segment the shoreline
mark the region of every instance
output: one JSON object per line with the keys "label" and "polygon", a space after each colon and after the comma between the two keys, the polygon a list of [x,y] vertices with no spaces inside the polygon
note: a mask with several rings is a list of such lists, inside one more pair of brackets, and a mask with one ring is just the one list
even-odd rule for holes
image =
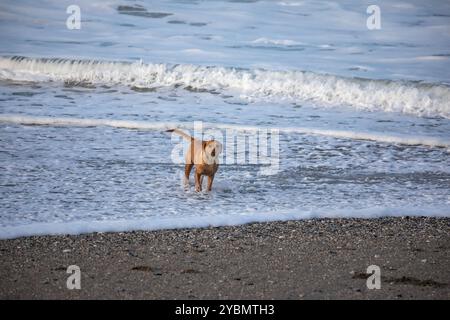
{"label": "shoreline", "polygon": [[[369,219],[349,218],[333,218],[291,221],[254,223],[236,226],[108,233],[95,233],[76,235],[35,236],[0,240],[0,299],[450,299],[450,218],[412,217],[389,217]],[[381,289],[369,290],[366,285],[367,269],[372,264],[381,268]],[[69,290],[66,286],[69,265],[78,265],[81,271],[81,290]]]}

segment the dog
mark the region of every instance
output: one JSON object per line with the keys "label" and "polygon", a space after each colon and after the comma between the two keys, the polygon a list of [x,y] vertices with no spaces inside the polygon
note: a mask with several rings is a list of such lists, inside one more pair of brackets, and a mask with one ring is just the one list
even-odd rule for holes
{"label": "dog", "polygon": [[196,139],[179,129],[172,129],[165,131],[178,134],[191,143],[185,156],[185,185],[189,186],[189,180],[190,172],[195,164],[195,191],[198,192],[202,191],[202,187],[203,175],[208,177],[207,191],[211,191],[214,178],[219,166],[219,156],[222,151],[222,145],[219,141],[213,140],[204,141]]}

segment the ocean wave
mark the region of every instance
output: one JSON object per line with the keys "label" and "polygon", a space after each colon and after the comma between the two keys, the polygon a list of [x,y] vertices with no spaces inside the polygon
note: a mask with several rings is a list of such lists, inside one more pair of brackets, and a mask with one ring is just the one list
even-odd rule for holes
{"label": "ocean wave", "polygon": [[[245,125],[240,125],[221,123],[212,123],[202,122],[202,128],[207,129],[232,130],[238,132],[257,132],[261,130],[274,130],[281,133],[292,133],[324,136],[343,139],[364,140],[374,141],[382,143],[409,145],[421,145],[425,146],[450,148],[450,141],[442,139],[424,136],[412,135],[392,135],[380,133],[345,130],[331,130],[318,128],[298,127],[264,127]],[[53,117],[31,116],[16,114],[4,114],[0,116],[0,123],[10,123],[28,125],[72,126],[75,127],[87,127],[106,126],[118,128],[140,130],[165,130],[173,128],[181,128],[191,130],[195,127],[193,122],[155,122],[124,120],[102,119],[75,118],[67,117]]]}
{"label": "ocean wave", "polygon": [[170,86],[229,92],[250,101],[260,100],[272,102],[286,101],[305,102],[313,102],[322,106],[349,106],[360,110],[404,113],[412,115],[450,118],[450,87],[442,84],[430,84],[408,81],[379,80],[356,78],[349,78],[303,71],[274,71],[259,69],[240,69],[211,66],[154,64],[103,61],[14,57],[0,57],[0,79],[19,81],[56,81],[76,83],[113,84],[154,88],[164,86]]}

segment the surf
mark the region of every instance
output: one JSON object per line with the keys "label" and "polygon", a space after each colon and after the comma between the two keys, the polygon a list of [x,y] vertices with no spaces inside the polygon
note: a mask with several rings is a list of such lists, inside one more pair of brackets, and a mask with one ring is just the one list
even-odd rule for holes
{"label": "surf", "polygon": [[80,83],[119,85],[141,88],[180,87],[189,90],[223,92],[251,101],[265,101],[272,102],[287,101],[303,103],[310,102],[323,107],[331,107],[344,106],[366,111],[396,112],[421,117],[440,117],[450,119],[450,87],[444,84],[426,83],[415,81],[407,81],[354,78],[296,70],[245,69],[216,66],[205,66],[186,64],[174,64],[112,61],[47,58],[32,58],[13,56],[15,57],[0,57],[0,80],[14,81]]}
{"label": "surf", "polygon": [[[286,133],[292,133],[323,136],[354,140],[365,140],[388,144],[417,145],[432,147],[450,148],[450,140],[426,136],[414,135],[399,135],[351,130],[331,130],[319,128],[301,127],[269,127],[245,125],[239,125],[223,123],[212,123],[202,122],[203,129],[209,129],[230,130],[245,133],[245,132],[254,133],[269,130],[273,132]],[[59,126],[80,127],[94,127],[105,126],[124,129],[145,130],[156,130],[163,131],[174,128],[178,128],[190,130],[194,128],[195,123],[191,122],[161,122],[141,121],[89,118],[55,117],[31,116],[16,114],[4,114],[0,116],[0,123],[7,123],[25,125]]]}

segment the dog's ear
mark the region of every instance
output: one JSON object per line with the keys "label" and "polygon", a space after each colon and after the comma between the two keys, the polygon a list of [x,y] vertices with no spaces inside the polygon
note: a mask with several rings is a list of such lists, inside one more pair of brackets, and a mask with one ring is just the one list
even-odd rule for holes
{"label": "dog's ear", "polygon": [[202,149],[205,150],[205,148],[207,145],[209,141],[202,141]]}
{"label": "dog's ear", "polygon": [[223,147],[222,143],[221,143],[218,141],[216,141],[216,148],[218,149],[218,153],[221,153],[223,151]]}

